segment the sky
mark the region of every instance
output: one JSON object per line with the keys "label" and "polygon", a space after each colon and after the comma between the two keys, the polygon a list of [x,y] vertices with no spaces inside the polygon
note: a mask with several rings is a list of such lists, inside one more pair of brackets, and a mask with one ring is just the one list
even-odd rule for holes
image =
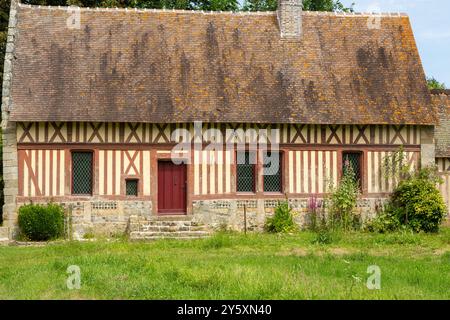
{"label": "sky", "polygon": [[347,6],[355,2],[355,12],[401,12],[409,15],[416,40],[422,61],[427,77],[434,77],[439,81],[445,83],[447,88],[450,88],[450,0],[345,0],[340,0]]}

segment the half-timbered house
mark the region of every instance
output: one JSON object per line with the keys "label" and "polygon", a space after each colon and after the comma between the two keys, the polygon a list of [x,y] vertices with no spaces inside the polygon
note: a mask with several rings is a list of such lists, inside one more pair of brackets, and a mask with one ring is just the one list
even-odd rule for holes
{"label": "half-timbered house", "polygon": [[[300,1],[281,0],[278,12],[248,13],[39,7],[13,3],[9,29],[2,102],[6,224],[13,228],[16,224],[18,207],[24,203],[53,201],[63,204],[72,217],[75,233],[124,231],[127,226],[138,236],[155,236],[152,221],[166,220],[181,221],[180,235],[189,236],[188,231],[202,233],[196,226],[243,228],[245,208],[248,228],[260,228],[279,200],[287,198],[294,209],[301,212],[310,197],[323,198],[331,184],[338,184],[346,159],[352,163],[360,182],[363,197],[358,205],[363,213],[371,213],[392,190],[394,182],[382,173],[382,163],[388,154],[402,146],[409,163],[417,166],[435,164],[434,128],[438,123],[438,105],[432,101],[408,17],[403,14],[358,14],[301,12]],[[270,175],[264,160],[269,155],[275,159],[280,169]],[[188,148],[176,149],[186,136],[193,142]],[[447,139],[439,153],[448,158]],[[278,147],[266,155],[265,150],[273,145]],[[237,142],[245,143],[245,150],[236,147]],[[259,142],[268,137],[272,139],[265,145]]]}

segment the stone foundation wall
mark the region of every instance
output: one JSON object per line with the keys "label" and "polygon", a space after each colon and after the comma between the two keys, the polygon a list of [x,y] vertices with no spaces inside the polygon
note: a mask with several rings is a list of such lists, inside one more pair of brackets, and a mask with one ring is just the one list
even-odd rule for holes
{"label": "stone foundation wall", "polygon": [[[130,225],[130,220],[143,221],[152,217],[152,201],[121,201],[98,199],[88,201],[69,201],[61,203],[70,219],[70,226],[74,240],[79,240],[91,235],[103,235],[108,237],[124,234]],[[272,216],[280,200],[255,199],[257,200],[202,200],[194,201],[192,223],[202,224],[212,230],[223,230],[244,231],[244,206],[246,210],[247,231],[262,231],[267,217]],[[290,206],[293,210],[296,223],[302,228],[309,223],[308,204],[309,199],[289,199]],[[364,220],[373,217],[386,199],[360,199],[358,203],[358,212]],[[323,205],[323,200],[318,199],[319,211]]]}
{"label": "stone foundation wall", "polygon": [[64,202],[60,203],[65,209],[67,216],[70,221],[69,225],[72,231],[73,238],[77,240],[83,239],[86,235],[103,235],[109,237],[116,235],[120,235],[125,233],[131,216],[145,217],[150,217],[152,210],[152,201],[120,201],[97,199],[99,200],[84,201]]}
{"label": "stone foundation wall", "polygon": [[[194,220],[207,225],[216,230],[227,229],[225,230],[243,231],[245,223],[244,220],[244,205],[246,209],[246,220],[247,230],[252,231],[262,231],[267,217],[273,215],[279,200],[269,200],[259,199],[257,200],[204,200],[194,201],[193,210]],[[357,210],[363,221],[372,218],[376,215],[378,209],[381,208],[386,199],[374,198],[367,198],[358,201]],[[301,227],[305,227],[309,221],[308,199],[289,199],[290,206],[293,209],[295,222]],[[322,199],[318,199],[319,211],[324,203]]]}

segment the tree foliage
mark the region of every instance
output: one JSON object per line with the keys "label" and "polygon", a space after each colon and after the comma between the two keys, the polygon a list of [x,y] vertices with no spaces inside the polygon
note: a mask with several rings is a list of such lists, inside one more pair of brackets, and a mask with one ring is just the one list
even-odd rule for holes
{"label": "tree foliage", "polygon": [[[347,7],[339,0],[303,0],[303,10],[308,11],[325,11],[348,12],[353,12],[353,6]],[[276,10],[277,6],[277,0],[245,0],[243,7],[243,10],[250,11],[271,11]]]}
{"label": "tree foliage", "polygon": [[296,225],[293,217],[292,210],[289,205],[288,201],[283,201],[275,208],[275,212],[273,216],[266,219],[265,226],[265,230],[270,233],[288,233],[296,230]]}
{"label": "tree foliage", "polygon": [[[222,11],[236,11],[240,10],[251,11],[272,11],[277,9],[277,0],[245,0],[242,7],[238,0],[23,0],[23,3],[39,5],[58,5],[62,6],[73,5],[84,7],[120,7],[153,8],[160,9],[164,8],[171,9],[201,10]],[[339,0],[303,0],[304,10],[311,11],[353,11],[353,6],[347,7]],[[9,2],[5,0],[0,0],[2,1]]]}
{"label": "tree foliage", "polygon": [[2,87],[3,81],[4,58],[5,51],[6,47],[7,34],[8,28],[9,13],[10,7],[10,0],[0,0],[0,88]]}
{"label": "tree foliage", "polygon": [[83,7],[115,7],[122,8],[129,7],[134,8],[157,9],[173,9],[194,10],[217,11],[235,11],[239,10],[239,4],[238,0],[24,0],[23,3],[38,5],[59,5],[64,6],[71,5]]}
{"label": "tree foliage", "polygon": [[340,0],[304,0],[303,2],[304,10],[309,11],[325,11],[346,12],[353,12],[353,8],[354,4],[353,3],[350,7],[346,7]]}
{"label": "tree foliage", "polygon": [[445,84],[440,82],[434,78],[432,77],[427,79],[428,88],[431,89],[437,89],[442,90],[446,89],[446,85]]}

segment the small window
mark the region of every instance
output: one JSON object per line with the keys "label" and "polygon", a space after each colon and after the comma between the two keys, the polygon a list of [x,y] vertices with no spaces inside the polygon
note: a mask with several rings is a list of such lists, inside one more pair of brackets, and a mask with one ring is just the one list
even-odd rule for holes
{"label": "small window", "polygon": [[92,190],[93,160],[93,156],[92,152],[72,152],[72,194],[77,195],[92,195]]}
{"label": "small window", "polygon": [[136,179],[127,179],[126,182],[126,195],[129,196],[138,196],[138,180]]}
{"label": "small window", "polygon": [[264,154],[263,167],[264,171],[263,174],[264,192],[271,192],[282,193],[282,163],[281,158],[282,154],[279,152],[268,152]]}
{"label": "small window", "polygon": [[255,193],[255,176],[256,154],[253,152],[237,152],[236,178],[237,180],[236,187],[238,192],[244,193],[245,192],[250,192]]}
{"label": "small window", "polygon": [[355,178],[355,179],[359,184],[361,188],[362,182],[362,165],[361,160],[362,156],[360,152],[344,152],[343,155],[343,159],[342,163],[343,167],[342,170],[343,174],[345,174],[347,170],[352,170],[354,174]]}

